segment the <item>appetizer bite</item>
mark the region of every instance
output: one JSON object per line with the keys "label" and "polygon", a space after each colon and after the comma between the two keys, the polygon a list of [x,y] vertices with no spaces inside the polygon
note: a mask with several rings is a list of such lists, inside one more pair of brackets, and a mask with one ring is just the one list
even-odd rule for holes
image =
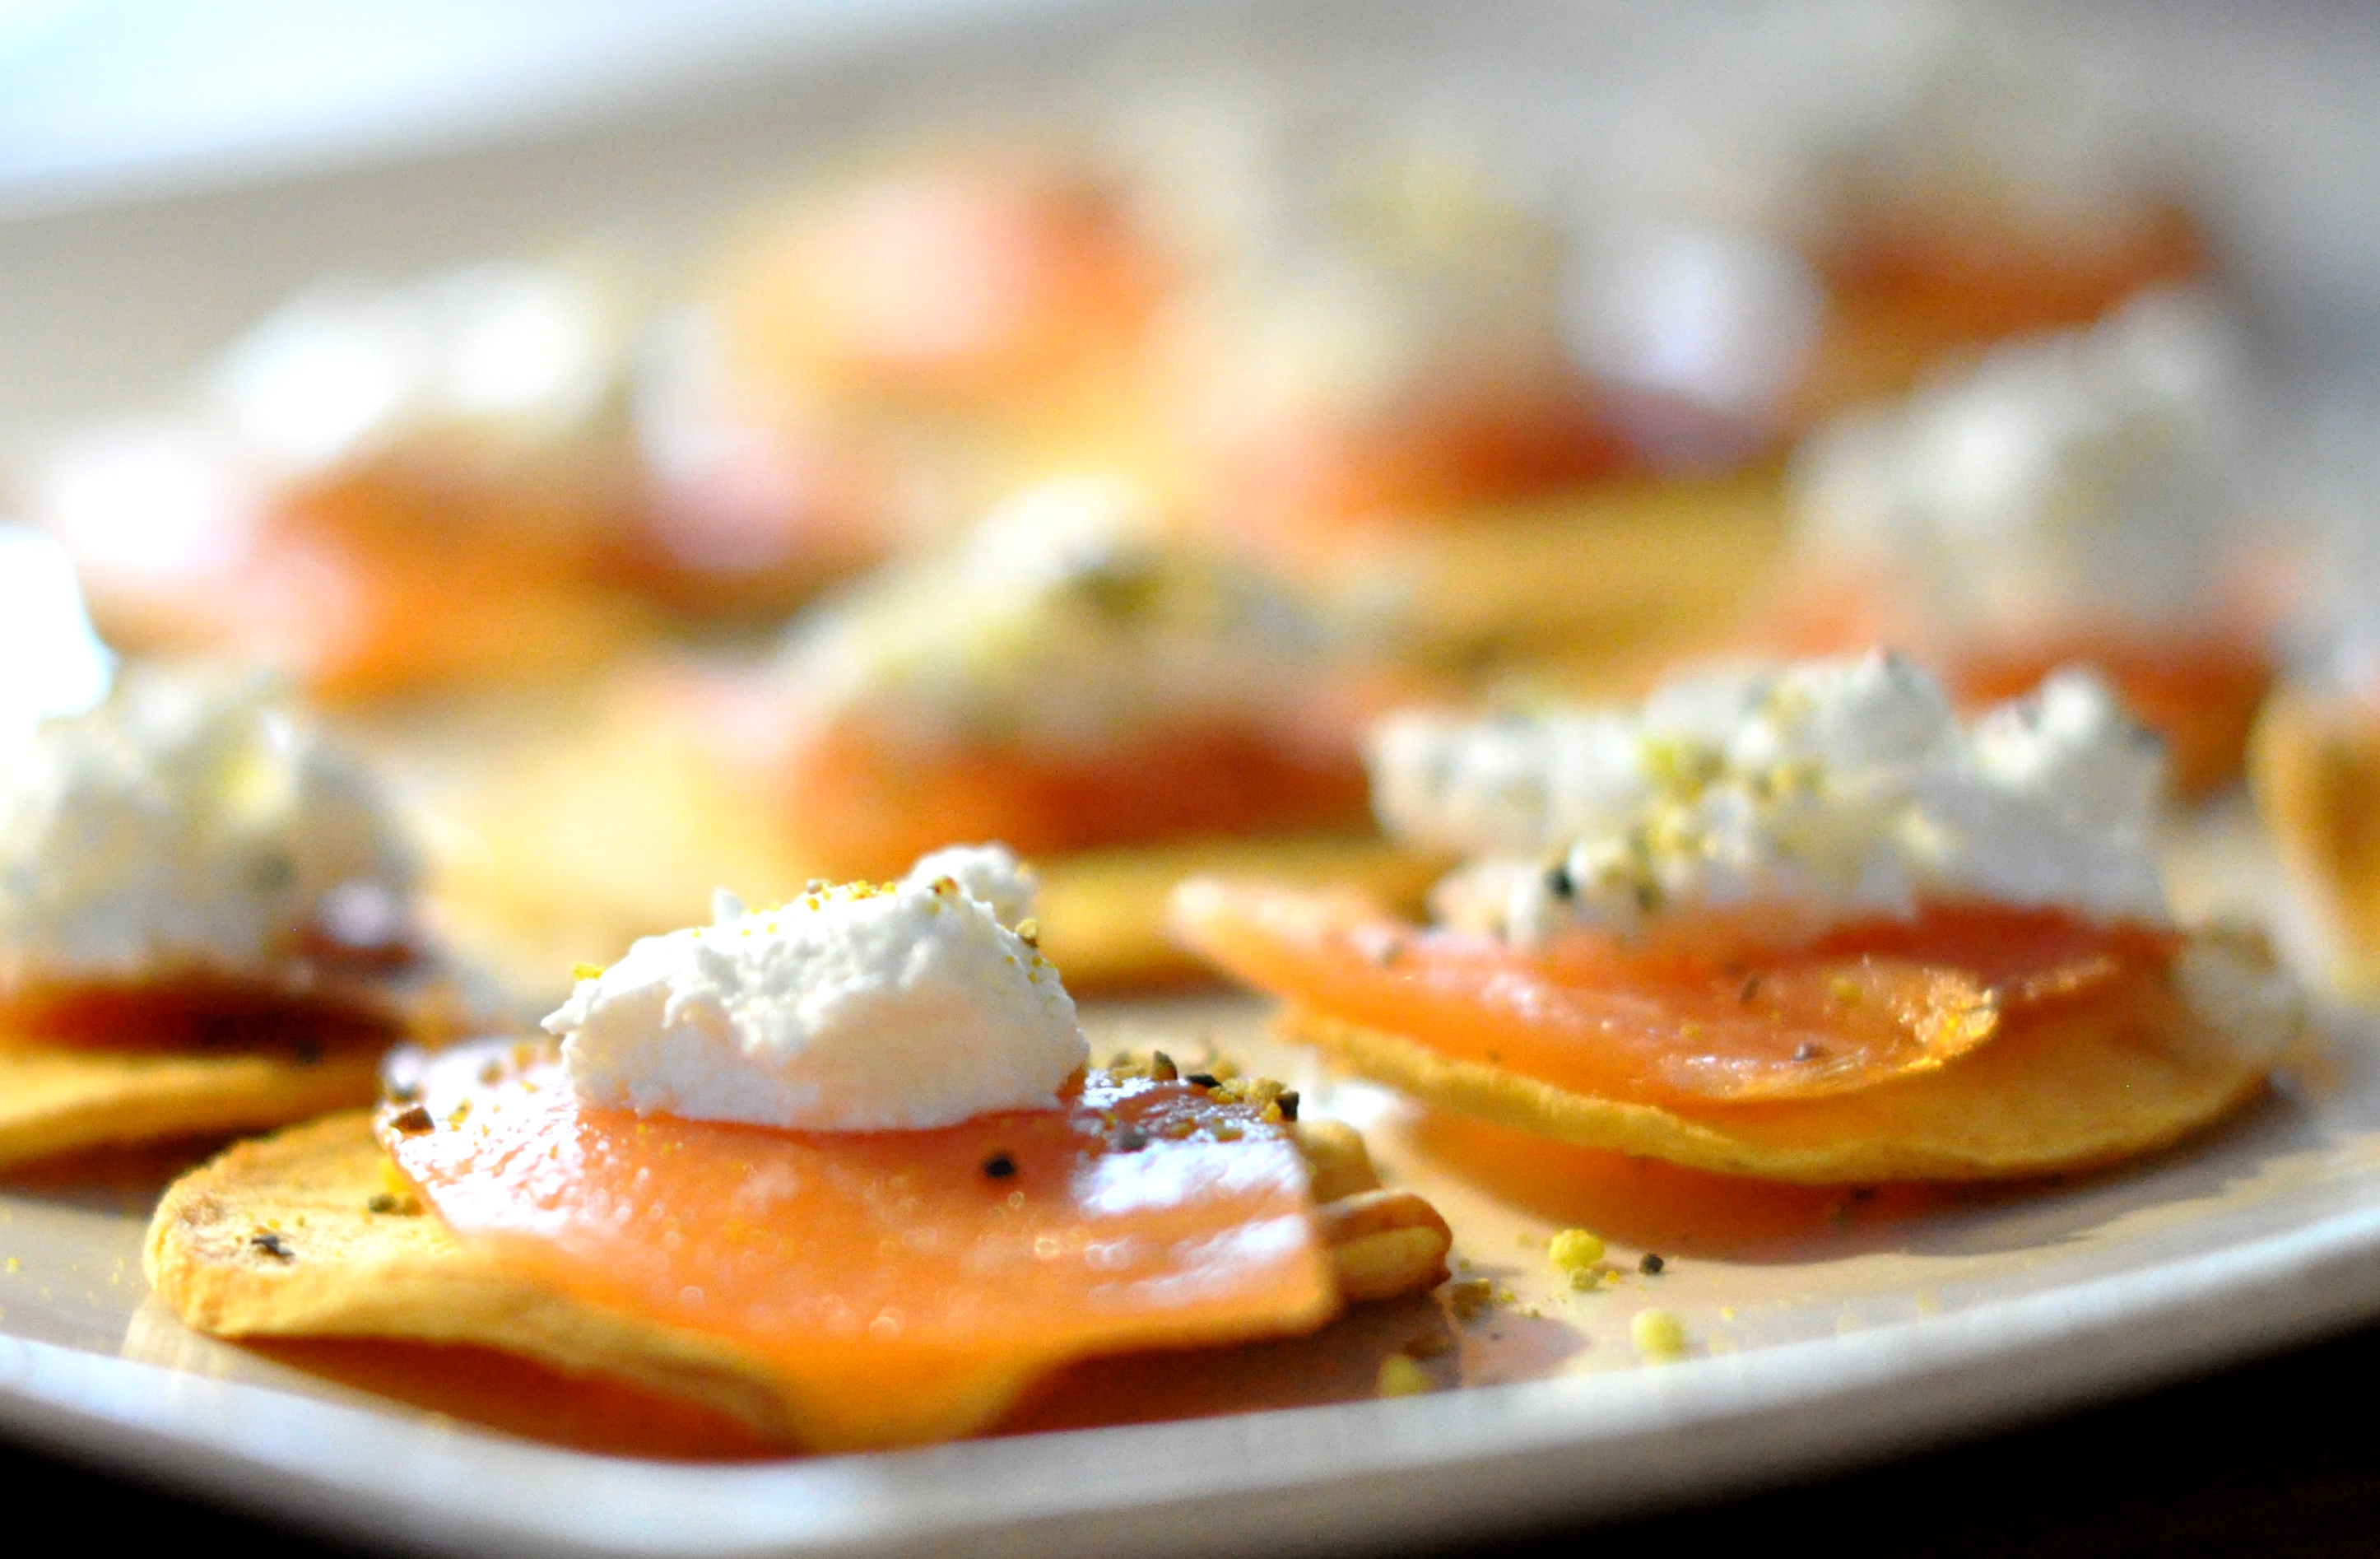
{"label": "appetizer bite", "polygon": [[1767,554],[1776,527],[1773,481],[1730,480],[1772,435],[1755,411],[1651,367],[1639,315],[1658,310],[1670,342],[1728,334],[1749,291],[1736,272],[1661,293],[1648,265],[1615,265],[1484,139],[1395,116],[1330,112],[1284,83],[1249,103],[1228,95],[1155,124],[1136,190],[1184,278],[1161,322],[1158,371],[1167,421],[1186,448],[1192,511],[1220,533],[1326,579],[1363,570],[1394,589],[1411,630],[1450,653],[1521,642],[1560,646],[1641,637],[1666,608],[1686,610],[1740,586]]}
{"label": "appetizer bite", "polygon": [[60,448],[33,483],[34,516],[74,552],[104,632],[133,650],[203,651],[274,664],[332,699],[554,676],[601,661],[638,633],[638,609],[610,577],[636,493],[622,382],[626,325],[618,301],[591,272],[493,262],[384,285],[328,282],[294,298],[220,355],[190,409],[167,419],[101,430]]}
{"label": "appetizer bite", "polygon": [[391,1058],[384,1102],[236,1149],[170,1190],[152,1226],[146,1266],[159,1295],[192,1326],[228,1337],[355,1337],[479,1344],[708,1406],[793,1447],[846,1451],[947,1439],[989,1428],[1036,1382],[1076,1358],[1304,1334],[1349,1301],[1423,1291],[1444,1277],[1446,1225],[1417,1196],[1378,1189],[1353,1134],[1298,1122],[1296,1096],[1267,1082],[1179,1077],[1169,1061],[1093,1069],[1071,997],[1036,944],[1031,881],[1003,849],[937,851],[897,883],[819,886],[794,903],[752,912],[722,895],[715,924],[641,941],[610,969],[583,969],[574,995],[544,1025],[559,1043],[504,1039]]}
{"label": "appetizer bite", "polygon": [[1809,249],[1827,284],[1830,323],[1812,360],[1804,397],[1813,411],[1906,387],[1948,353],[2025,333],[2085,325],[2142,288],[2203,277],[2212,270],[2210,248],[2177,170],[2111,82],[2072,53],[1976,6],[1824,6],[1788,8],[1770,47],[1805,67],[1794,83],[1815,210]]}
{"label": "appetizer bite", "polygon": [[1106,182],[1057,158],[954,156],[921,160],[809,190],[731,251],[717,280],[665,332],[639,383],[639,429],[652,469],[653,526],[686,592],[708,605],[783,611],[824,579],[942,538],[999,494],[1055,469],[1144,459],[1159,442],[1146,414],[1147,338],[1163,269]]}
{"label": "appetizer bite", "polygon": [[1183,936],[1224,969],[1283,1001],[1286,1031],[1431,1104],[1580,1144],[1732,1174],[1813,1183],[1988,1179],[2089,1168],[2152,1152],[2254,1098],[2299,1019],[2295,990],[2252,934],[2172,926],[2148,837],[2163,769],[2159,748],[2088,675],[2069,672],[1962,727],[1936,683],[1906,658],[1880,656],[1690,679],[1662,690],[1639,709],[1473,722],[1415,714],[1387,723],[1373,744],[1376,801],[1392,831],[1475,858],[1435,891],[1436,924],[1410,925],[1352,898],[1208,881],[1184,887],[1174,907]]}
{"label": "appetizer bite", "polygon": [[1418,894],[1429,869],[1383,846],[1369,826],[1359,734],[1388,694],[1384,671],[1341,623],[1263,573],[1167,536],[1150,505],[1126,485],[1073,478],[1035,487],[998,508],[953,550],[882,574],[797,618],[756,706],[714,720],[712,740],[791,836],[786,854],[832,876],[891,872],[952,834],[1004,839],[1050,875],[1052,950],[1083,978],[1112,980],[1179,968],[1160,930],[1163,893],[1203,865],[1356,878],[1393,895]]}
{"label": "appetizer bite", "polygon": [[2276,667],[2240,493],[2247,376],[2234,323],[2202,294],[2145,294],[2092,330],[2015,342],[1898,404],[1844,415],[1801,451],[1794,494],[1805,555],[1780,591],[1774,634],[1803,653],[1900,642],[1943,675],[1962,703],[1978,707],[2024,691],[2062,664],[2094,666],[2168,744],[2182,793],[2201,796],[2238,775],[2253,712]]}
{"label": "appetizer bite", "polygon": [[370,776],[259,681],[135,668],[95,710],[45,721],[28,751],[0,771],[0,1166],[80,1149],[268,1128],[370,1099],[381,1052],[402,1038],[437,1038],[460,1024],[463,1001],[413,920],[414,858]]}

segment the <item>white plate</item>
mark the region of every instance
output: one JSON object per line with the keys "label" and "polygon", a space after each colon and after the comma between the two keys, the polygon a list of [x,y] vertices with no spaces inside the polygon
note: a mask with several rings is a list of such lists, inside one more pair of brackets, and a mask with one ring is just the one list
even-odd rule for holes
{"label": "white plate", "polygon": [[[2380,1313],[2380,1076],[2342,1063],[2320,1082],[2294,1085],[2212,1139],[2118,1177],[1972,1199],[1905,1220],[1873,1203],[1791,1239],[1681,1246],[1644,1205],[1531,1209],[1434,1158],[1427,1127],[1378,1092],[1299,1074],[1313,1109],[1360,1117],[1390,1170],[1440,1200],[1477,1271],[1515,1293],[1437,1367],[1465,1386],[1424,1397],[977,1443],[894,1455],[705,1467],[592,1456],[480,1431],[188,1334],[146,1298],[138,1266],[141,1210],[103,1191],[0,1196],[0,1428],[302,1519],[391,1541],[514,1553],[1079,1553],[1261,1551],[1476,1536],[1531,1518],[1598,1514],[1772,1480],[2164,1380]],[[666,260],[841,128],[953,83],[1032,82],[1130,34],[1116,11],[1092,7],[971,30],[897,56],[855,53],[681,116],[477,154],[404,164],[0,224],[0,444],[68,411],[163,401],[194,357],[288,289],[327,268],[394,269],[608,229]],[[2287,30],[2214,49],[2204,25],[2163,34],[2156,78],[2278,167],[2350,165],[2288,154],[2366,75],[2371,47],[2291,44]],[[2268,238],[2266,273],[2340,292],[2364,285],[2346,265],[2380,249],[2289,223],[2338,204],[2315,185],[2279,177],[2241,186],[2247,225]],[[1546,1234],[1571,1221],[1625,1228],[1674,1260],[1666,1273],[1584,1297],[1557,1286],[1537,1251]],[[1250,1061],[1293,1073],[1306,1064],[1266,1050],[1251,1005],[1106,1009],[1100,1027],[1211,1031]],[[1244,36],[1317,48],[1393,30],[1381,6],[1238,15]],[[2194,855],[2200,898],[2262,895],[2269,872],[2234,818]],[[1489,26],[1415,30],[1423,47],[1520,46],[1550,26],[1576,43],[1575,7],[1499,9]],[[1627,1334],[1634,1309],[1657,1302],[1684,1317],[1694,1346],[1683,1363],[1641,1368]]]}
{"label": "white plate", "polygon": [[[2213,1138],[2132,1172],[2055,1188],[1997,1192],[1898,1217],[1874,1202],[1788,1237],[1680,1243],[1656,1207],[1601,1202],[1604,1224],[1666,1246],[1668,1271],[1574,1295],[1543,1260],[1544,1237],[1576,1213],[1502,1198],[1432,1153],[1430,1126],[1375,1090],[1330,1080],[1266,1045],[1252,1005],[1227,1002],[1105,1008],[1093,1017],[1099,1041],[1217,1041],[1304,1084],[1311,1109],[1362,1121],[1390,1175],[1433,1197],[1463,1233],[1460,1250],[1513,1297],[1456,1331],[1459,1347],[1435,1367],[1464,1386],[1422,1397],[1019,1437],[893,1455],[710,1467],[600,1456],[516,1440],[348,1389],[185,1331],[147,1297],[138,1271],[142,1216],[98,1193],[0,1196],[0,1422],[14,1431],[323,1525],[437,1546],[556,1553],[1213,1553],[1480,1534],[1533,1517],[1592,1515],[1730,1489],[1981,1428],[2204,1368],[2380,1312],[2380,1075],[2366,1067],[2289,1087]],[[1683,1362],[1645,1365],[1628,1340],[1632,1314],[1654,1302],[1683,1317],[1693,1346]],[[1612,1260],[1632,1268],[1641,1247],[1613,1242]]]}

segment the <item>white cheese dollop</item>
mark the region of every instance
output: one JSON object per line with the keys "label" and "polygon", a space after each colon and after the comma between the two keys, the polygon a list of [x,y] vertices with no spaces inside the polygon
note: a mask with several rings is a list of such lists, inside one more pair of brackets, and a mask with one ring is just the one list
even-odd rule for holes
{"label": "white cheese dollop", "polygon": [[1851,413],[1821,432],[1797,455],[1793,499],[1807,546],[1825,559],[1888,573],[1935,617],[1963,627],[2015,632],[2114,615],[2156,626],[2197,618],[2216,592],[2239,506],[2237,489],[2245,369],[2240,340],[2230,320],[2206,297],[2178,290],[2145,294],[2092,329],[2028,339],[1999,347],[1964,374],[1927,386],[1899,405]]}
{"label": "white cheese dollop", "polygon": [[367,948],[400,942],[418,869],[390,806],[368,773],[282,702],[268,681],[140,669],[126,673],[108,700],[89,713],[45,721],[21,761],[0,777],[0,988],[28,984],[145,983],[190,974],[282,984],[313,936]]}
{"label": "white cheese dollop", "polygon": [[1157,726],[1221,723],[1296,724],[1308,679],[1284,671],[1324,664],[1337,647],[1334,626],[1284,587],[1240,564],[1169,541],[1148,499],[1127,482],[1084,476],[1043,481],[995,508],[949,553],[884,572],[797,618],[779,661],[785,685],[822,720],[860,711],[893,736],[919,743],[1016,742],[1067,751],[1101,750]]}
{"label": "white cheese dollop", "polygon": [[1055,1107],[1059,1088],[1088,1060],[1087,1043],[1056,969],[1039,956],[1021,916],[1032,907],[1033,880],[1004,848],[993,846],[930,853],[897,884],[822,886],[786,905],[751,912],[722,893],[713,925],[641,939],[612,968],[582,980],[543,1027],[563,1038],[563,1063],[579,1097],[593,1104],[805,1130],[928,1129],[993,1111]]}
{"label": "white cheese dollop", "polygon": [[1710,675],[1668,687],[1635,712],[1584,712],[1479,722],[1408,713],[1378,729],[1370,751],[1376,808],[1397,836],[1475,859],[1440,886],[1437,906],[1447,920],[1531,942],[1568,925],[1633,932],[1663,917],[1754,907],[1783,908],[1809,929],[1867,914],[1911,915],[1923,901],[1982,900],[2161,923],[2166,906],[2148,836],[2163,776],[2162,750],[2087,673],[2066,672],[1962,728],[1937,683],[1904,657],[1877,656]]}

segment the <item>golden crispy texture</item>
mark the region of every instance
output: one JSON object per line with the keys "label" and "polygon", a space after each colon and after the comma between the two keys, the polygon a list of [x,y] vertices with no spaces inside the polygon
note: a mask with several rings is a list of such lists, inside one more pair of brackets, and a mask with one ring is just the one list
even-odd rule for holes
{"label": "golden crispy texture", "polygon": [[309,1064],[275,1054],[195,1055],[128,1053],[0,1043],[0,1169],[66,1152],[188,1137],[226,1136],[274,1127],[372,1100],[377,1089],[378,1055],[338,1052]]}
{"label": "golden crispy texture", "polygon": [[2289,872],[2316,904],[2337,935],[2345,982],[2363,993],[2380,989],[2380,718],[2355,700],[2282,690],[2270,698],[2255,729],[2250,754],[2250,780],[2256,800]]}
{"label": "golden crispy texture", "polygon": [[556,1297],[468,1250],[435,1215],[413,1210],[373,1134],[369,1110],[344,1113],[234,1148],[171,1186],[153,1217],[143,1262],[151,1284],[187,1324],[225,1337],[372,1337],[484,1345],[522,1355],[571,1374],[600,1372],[710,1406],[779,1440],[802,1439],[788,1408],[735,1351],[713,1341]]}
{"label": "golden crispy texture", "polygon": [[1415,910],[1447,863],[1436,858],[1363,835],[1303,834],[1139,846],[1083,852],[1033,862],[1039,880],[1038,913],[1043,950],[1072,990],[1141,986],[1213,978],[1209,968],[1173,942],[1167,928],[1167,907],[1173,887],[1194,876],[1216,874],[1262,878],[1296,886],[1345,885],[1392,910]]}
{"label": "golden crispy texture", "polygon": [[1395,583],[1414,629],[1442,647],[1616,652],[1645,640],[1682,642],[1722,629],[1770,579],[1787,531],[1781,480],[1772,469],[1721,479],[1660,478],[1595,483],[1546,500],[1490,506],[1390,536],[1366,536],[1363,568]]}
{"label": "golden crispy texture", "polygon": [[[154,1290],[193,1329],[231,1338],[364,1337],[490,1346],[525,1357],[570,1375],[605,1375],[718,1410],[780,1443],[816,1443],[815,1409],[774,1389],[767,1370],[718,1341],[552,1294],[461,1244],[434,1213],[421,1212],[372,1134],[370,1113],[355,1110],[237,1146],[171,1186],[155,1212],[143,1262]],[[1322,1228],[1351,1253],[1340,1268],[1351,1298],[1378,1298],[1418,1291],[1441,1280],[1451,1238],[1441,1219],[1416,1196],[1364,1188],[1347,1205],[1321,1209]],[[1341,1184],[1369,1176],[1355,1175],[1336,1134],[1325,1133]]]}
{"label": "golden crispy texture", "polygon": [[2023,1025],[1949,1066],[1850,1094],[1791,1102],[1671,1109],[1574,1092],[1489,1065],[1449,1060],[1410,1040],[1292,1008],[1281,1019],[1287,1034],[1322,1048],[1353,1071],[1411,1094],[1431,1106],[1573,1144],[1728,1174],[1812,1185],[2017,1178],[2098,1167],[2156,1151],[2221,1118],[2261,1091],[2276,1054],[2299,1032],[2303,1016],[2267,952],[2251,939],[2202,936],[2193,942],[2186,979],[2204,1021],[2199,1031],[2154,1045],[2125,1038],[2084,1008]]}

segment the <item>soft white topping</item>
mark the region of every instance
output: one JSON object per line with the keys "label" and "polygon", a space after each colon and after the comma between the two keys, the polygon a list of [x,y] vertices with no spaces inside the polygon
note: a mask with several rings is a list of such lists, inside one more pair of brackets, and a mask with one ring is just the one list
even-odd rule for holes
{"label": "soft white topping", "polygon": [[45,722],[22,762],[0,782],[0,984],[145,982],[192,974],[278,983],[314,935],[367,947],[400,939],[417,868],[387,803],[364,770],[283,705],[263,682],[128,672],[105,703],[87,713]]}
{"label": "soft white topping", "polygon": [[1795,505],[1814,548],[1892,573],[1926,609],[1961,624],[2018,629],[2112,612],[2154,621],[2187,617],[2204,607],[2237,506],[2232,489],[2243,365],[2235,329],[2212,301],[2187,292],[2146,294],[2091,330],[2030,339],[1998,348],[1963,376],[1930,385],[1899,406],[1850,414],[1817,435],[1797,458]]}
{"label": "soft white topping", "polygon": [[246,449],[284,469],[309,469],[383,452],[401,443],[436,442],[445,458],[508,458],[578,429],[615,390],[622,364],[623,323],[615,302],[591,273],[516,262],[492,262],[426,274],[396,284],[328,281],[291,299],[235,345],[217,365],[211,388],[214,408]]}
{"label": "soft white topping", "polygon": [[27,527],[0,522],[0,776],[13,766],[44,718],[88,710],[106,694],[113,673],[114,658],[92,629],[69,555],[56,541]]}
{"label": "soft white topping", "polygon": [[1478,858],[1441,885],[1437,906],[1448,920],[1530,940],[1571,923],[1628,932],[1665,916],[1758,907],[1780,910],[1808,929],[1863,914],[1909,915],[1924,901],[1972,900],[2067,908],[2097,918],[2163,920],[2164,896],[2147,838],[2162,778],[2162,750],[2086,673],[2068,672],[1962,728],[1932,678],[1900,656],[1716,674],[1672,685],[1633,713],[1591,712],[1475,722],[1412,713],[1384,724],[1372,743],[1373,792],[1384,823],[1400,837]]}
{"label": "soft white topping", "polygon": [[1208,79],[1140,109],[1123,131],[1142,220],[1193,276],[1167,335],[1194,390],[1191,416],[1239,428],[1282,417],[1361,418],[1393,409],[1420,396],[1530,384],[1564,375],[1560,330],[1562,229],[1514,189],[1489,149],[1452,125],[1409,113],[1389,116],[1322,101],[1306,82]]}
{"label": "soft white topping", "polygon": [[1327,654],[1332,635],[1320,618],[1272,581],[1225,561],[1167,542],[1147,501],[1122,482],[1085,478],[1046,481],[993,510],[951,554],[883,574],[799,619],[781,658],[786,683],[825,716],[857,709],[919,740],[1029,741],[1040,746],[1097,749],[1151,725],[1270,718],[1296,704],[1281,670]]}
{"label": "soft white topping", "polygon": [[1055,1107],[1059,1088],[1087,1061],[1087,1044],[1059,976],[1009,918],[1032,907],[1032,880],[1002,847],[936,851],[897,885],[821,887],[783,907],[749,912],[723,895],[717,924],[638,940],[620,962],[579,983],[544,1027],[563,1038],[563,1062],[579,1096],[591,1103],[802,1130],[929,1129],[992,1111]]}

